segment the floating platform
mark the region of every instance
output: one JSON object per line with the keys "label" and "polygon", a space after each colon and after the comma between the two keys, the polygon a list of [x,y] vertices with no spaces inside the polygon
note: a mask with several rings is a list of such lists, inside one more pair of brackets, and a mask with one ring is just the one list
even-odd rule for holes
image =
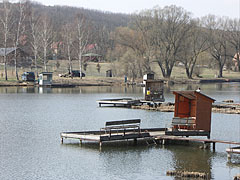
{"label": "floating platform", "polygon": [[228,159],[231,160],[233,154],[238,154],[239,156],[240,152],[240,146],[237,147],[227,148],[226,151],[228,154]]}
{"label": "floating platform", "polygon": [[226,152],[229,153],[240,154],[240,146],[236,147],[226,149]]}
{"label": "floating platform", "polygon": [[150,139],[154,139],[155,136],[160,136],[165,134],[165,128],[143,128],[145,129],[140,129],[140,133],[138,132],[133,132],[132,130],[128,130],[128,129],[124,131],[122,130],[113,130],[112,129],[111,134],[106,133],[103,131],[92,131],[72,132],[63,132],[60,134],[63,144],[63,139],[76,139],[80,140],[80,143],[82,143],[82,141],[92,141],[100,144],[101,147],[102,143],[103,142],[118,141],[122,141],[132,139],[135,141],[136,141],[139,139],[146,139],[144,140]]}
{"label": "floating platform", "polygon": [[172,136],[205,136],[210,137],[210,132],[203,131],[199,130],[178,130],[174,131],[167,131],[166,130],[165,135]]}
{"label": "floating platform", "polygon": [[185,136],[187,136],[187,137],[182,137],[171,135],[166,135],[165,133],[167,129],[165,128],[144,128],[139,130],[142,133],[134,132],[131,130],[125,130],[124,134],[122,130],[113,130],[110,135],[106,133],[103,131],[93,131],[71,132],[62,132],[60,135],[62,140],[62,144],[64,139],[79,139],[81,144],[83,140],[84,141],[90,141],[94,142],[99,143],[100,147],[101,147],[103,142],[114,142],[123,141],[131,139],[137,142],[138,139],[145,140],[147,140],[146,141],[148,145],[148,140],[153,140],[155,144],[161,144],[165,145],[169,143],[170,142],[178,141],[199,142],[203,143],[203,147],[204,149],[208,148],[211,143],[212,145],[213,150],[215,150],[215,144],[218,143],[230,144],[235,145],[239,145],[239,147],[234,148],[230,148],[230,149],[226,151],[230,154],[235,153],[240,154],[240,142],[228,141],[217,140],[211,139],[189,138],[188,136],[192,135],[192,132],[185,132]]}
{"label": "floating platform", "polygon": [[97,101],[99,103],[99,107],[101,107],[103,105],[109,105],[107,106],[111,105],[115,107],[117,106],[122,107],[131,107],[133,105],[138,105],[140,102],[140,100],[136,100],[131,98],[121,98],[117,99],[104,99]]}

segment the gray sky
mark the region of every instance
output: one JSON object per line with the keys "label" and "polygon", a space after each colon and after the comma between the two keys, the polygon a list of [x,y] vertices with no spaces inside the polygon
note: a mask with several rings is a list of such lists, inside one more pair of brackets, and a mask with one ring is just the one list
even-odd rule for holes
{"label": "gray sky", "polygon": [[195,17],[200,17],[209,14],[214,14],[220,16],[227,16],[233,18],[239,18],[240,14],[240,0],[34,0],[43,4],[48,5],[65,5],[78,7],[82,7],[90,9],[95,9],[105,11],[115,12],[128,13],[132,13],[140,11],[140,10],[149,9],[157,5],[161,7],[174,4],[182,7],[188,11],[192,12]]}

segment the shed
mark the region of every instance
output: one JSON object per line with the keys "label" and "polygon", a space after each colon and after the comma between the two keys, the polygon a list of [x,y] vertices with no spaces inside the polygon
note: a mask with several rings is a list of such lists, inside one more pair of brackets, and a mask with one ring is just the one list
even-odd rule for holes
{"label": "shed", "polygon": [[52,84],[52,79],[53,73],[51,72],[43,72],[39,74],[39,85],[44,86],[51,86]]}
{"label": "shed", "polygon": [[154,80],[154,73],[148,73],[144,75],[143,78],[144,81],[149,80]]}
{"label": "shed", "polygon": [[164,83],[163,80],[146,80],[144,81],[145,85],[145,100],[148,101],[158,101],[162,102],[166,99],[164,99],[163,88]]}
{"label": "shed", "polygon": [[7,58],[7,63],[10,65],[15,65],[15,50],[17,53],[17,66],[21,66],[22,68],[22,66],[27,67],[31,65],[32,63],[32,61],[28,53],[23,50],[20,48],[11,47],[9,48],[0,48],[0,63],[4,63],[3,61],[3,57],[6,56]]}
{"label": "shed", "polygon": [[110,69],[106,71],[106,77],[112,77],[112,70]]}
{"label": "shed", "polygon": [[87,53],[89,54],[85,54],[81,56],[84,58],[84,61],[88,62],[86,61],[90,62],[88,61],[93,62],[100,62],[101,60],[102,55],[97,54],[93,53]]}
{"label": "shed", "polygon": [[177,129],[177,130],[181,129],[194,130],[201,130],[207,132],[209,132],[209,136],[210,136],[211,128],[211,116],[212,104],[215,100],[199,92],[195,91],[174,91],[173,93],[175,96],[175,106],[174,117],[172,121],[173,129]]}

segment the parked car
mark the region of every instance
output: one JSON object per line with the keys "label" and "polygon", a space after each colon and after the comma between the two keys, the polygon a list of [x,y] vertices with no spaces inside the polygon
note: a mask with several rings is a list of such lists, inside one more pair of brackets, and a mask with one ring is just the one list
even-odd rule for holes
{"label": "parked car", "polygon": [[[80,77],[80,71],[78,70],[73,70],[72,73],[72,75],[70,76],[75,77]],[[85,73],[82,72],[82,77],[85,77]]]}
{"label": "parked car", "polygon": [[21,77],[22,79],[22,81],[35,81],[35,76],[34,72],[24,72]]}
{"label": "parked car", "polygon": [[[59,77],[80,77],[80,71],[78,70],[73,70],[72,73],[68,72],[70,73],[60,74],[59,73]],[[82,77],[85,77],[85,73],[82,72]]]}

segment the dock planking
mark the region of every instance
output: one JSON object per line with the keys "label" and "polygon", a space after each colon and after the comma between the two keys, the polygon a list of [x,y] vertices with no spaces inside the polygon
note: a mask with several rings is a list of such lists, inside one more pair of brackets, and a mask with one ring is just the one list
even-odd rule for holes
{"label": "dock planking", "polygon": [[101,130],[99,131],[91,131],[71,132],[64,132],[60,133],[61,138],[63,144],[63,139],[76,139],[80,140],[80,143],[82,143],[82,141],[90,141],[95,142],[100,144],[101,147],[102,143],[102,142],[113,141],[122,141],[131,139],[135,140],[140,139],[150,139],[148,138],[155,139],[153,138],[157,135],[164,135],[166,129],[164,128],[141,128],[139,134],[139,131],[134,131],[131,129],[112,130],[111,133],[112,134],[106,133],[104,133],[106,132]]}
{"label": "dock planking", "polygon": [[[166,128],[143,128],[139,130],[142,132],[140,134],[137,132],[132,132],[132,130],[125,130],[125,135],[123,135],[124,130],[112,130],[111,135],[107,134],[106,135],[104,131],[93,131],[71,132],[63,132],[60,134],[63,144],[63,139],[78,139],[82,144],[82,141],[92,141],[100,144],[101,147],[102,143],[103,142],[107,142],[111,141],[114,142],[127,140],[131,139],[135,140],[136,139],[153,139],[162,144],[166,144],[167,141],[182,141],[201,142],[205,144],[203,145],[213,144],[213,150],[215,150],[215,145],[216,143],[220,143],[232,145],[238,145],[240,146],[240,142],[229,141],[225,141],[213,139],[206,139],[196,138],[182,137],[169,135],[165,135]],[[236,147],[237,148],[232,148],[225,150],[229,153],[235,153],[240,154],[240,147]]]}
{"label": "dock planking", "polygon": [[140,100],[136,100],[131,98],[120,98],[116,99],[104,99],[97,101],[99,103],[99,107],[101,107],[103,105],[111,105],[115,107],[117,106],[122,107],[131,107],[132,105],[136,105],[140,103]]}

